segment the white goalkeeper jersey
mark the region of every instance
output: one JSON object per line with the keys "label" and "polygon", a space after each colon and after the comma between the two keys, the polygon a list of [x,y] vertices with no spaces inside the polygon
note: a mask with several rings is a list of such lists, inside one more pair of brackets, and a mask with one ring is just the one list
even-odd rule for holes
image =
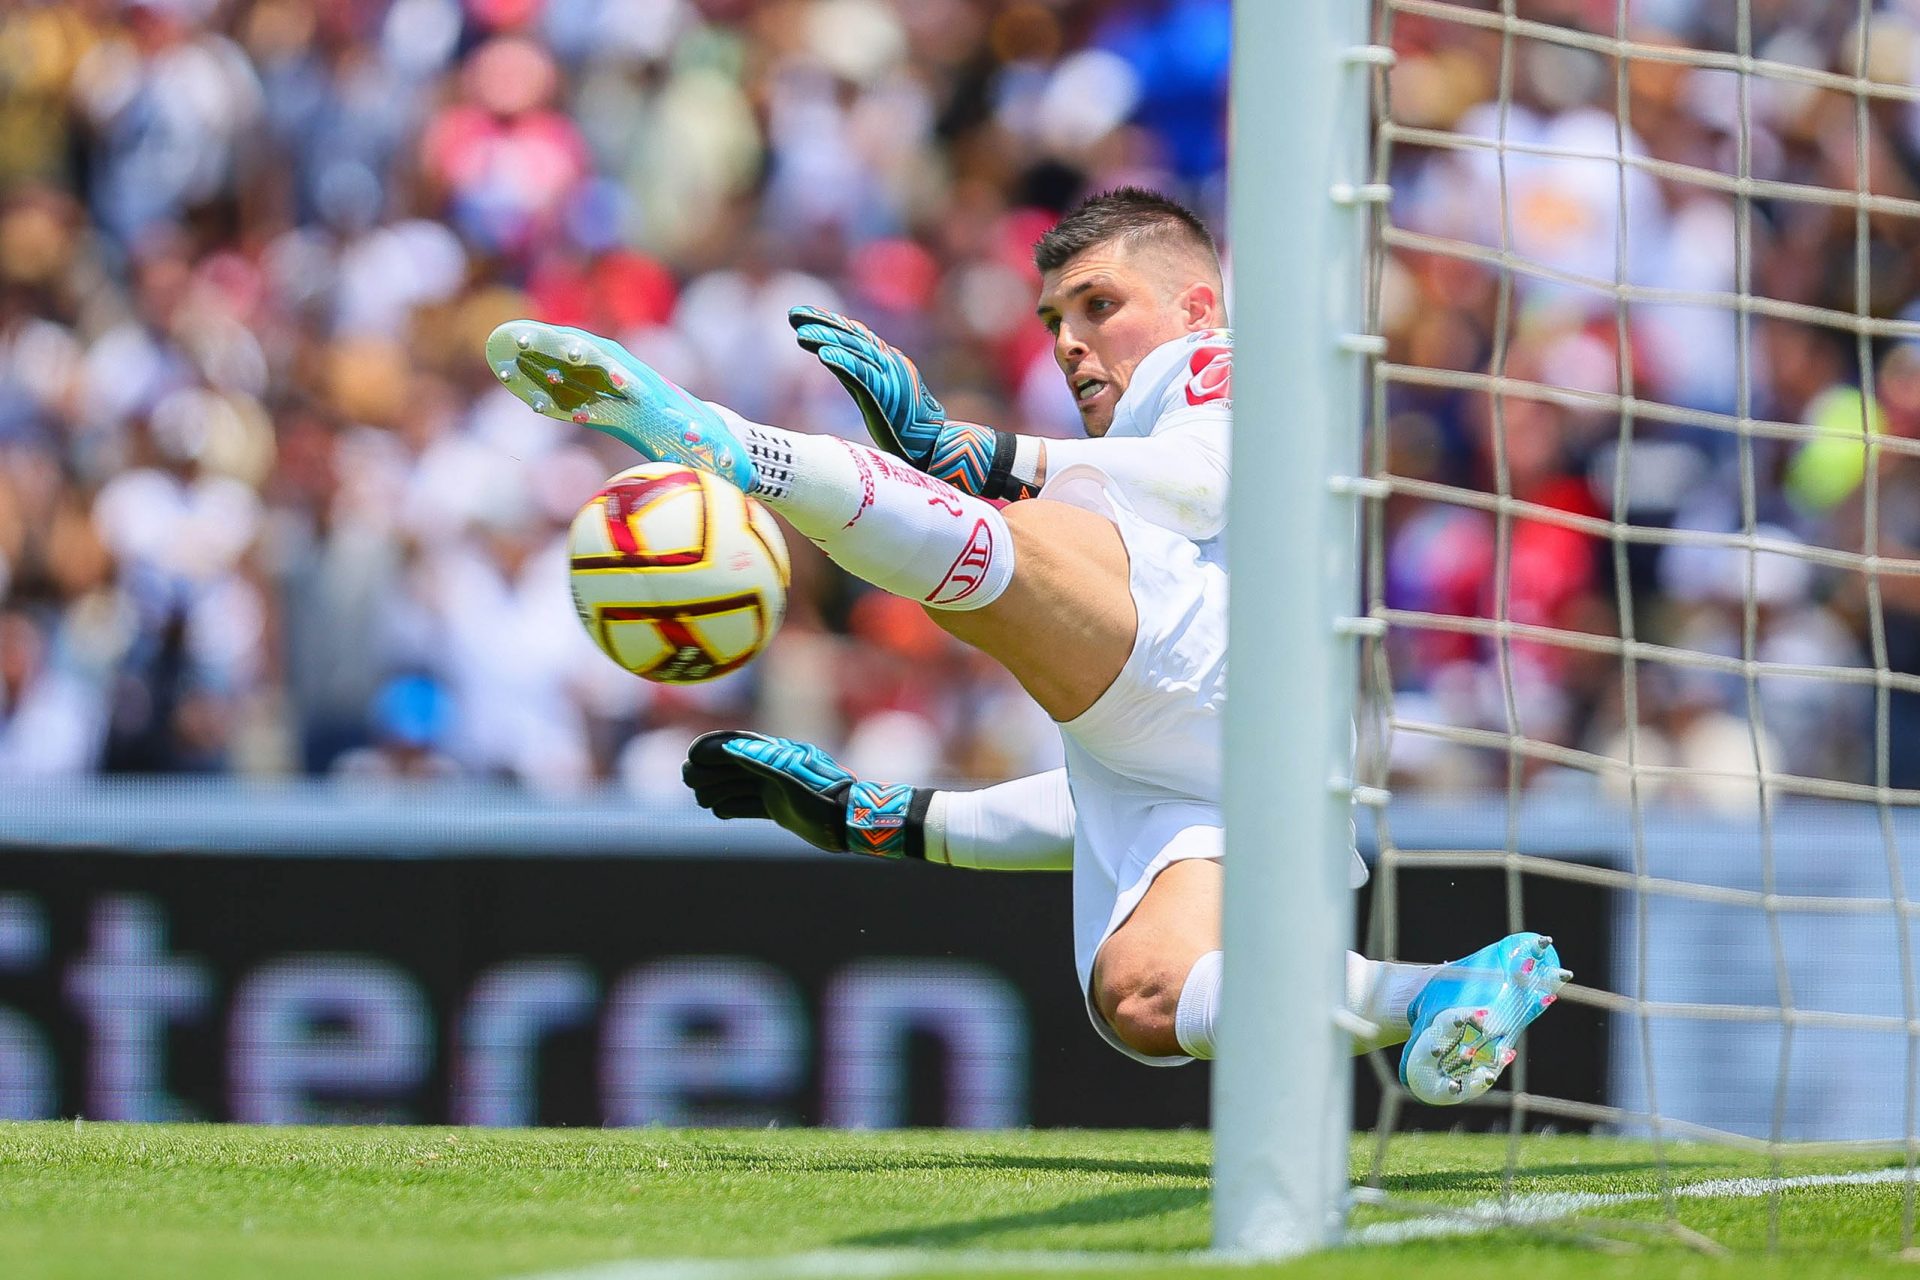
{"label": "white goalkeeper jersey", "polygon": [[1047,442],[1049,488],[1075,466],[1086,465],[1104,474],[1107,488],[1119,494],[1140,518],[1200,545],[1204,561],[1225,568],[1225,537],[1232,427],[1231,389],[1232,331],[1212,329],[1192,333],[1156,348],[1141,361],[1116,408],[1112,424],[1104,438]]}
{"label": "white goalkeeper jersey", "polygon": [[[928,815],[929,857],[960,867],[1039,869],[1072,868],[1076,965],[1085,990],[1099,946],[1125,921],[1158,873],[1176,860],[1221,857],[1221,729],[1226,677],[1226,522],[1231,439],[1231,334],[1210,329],[1164,344],[1140,361],[1104,438],[1048,442],[1046,497],[1095,510],[1116,522],[1126,547],[1139,628],[1133,652],[1114,683],[1087,712],[1062,726],[1067,768],[974,792],[940,794]],[[1090,1019],[1101,1035],[1127,1056],[1166,1066],[1186,1059],[1141,1056],[1118,1040],[1088,998]],[[1356,855],[1354,883],[1366,873]]]}
{"label": "white goalkeeper jersey", "polygon": [[[1114,518],[1127,538],[1143,634],[1176,632],[1202,647],[1199,660],[1175,666],[1224,669],[1223,613],[1201,606],[1202,591],[1172,600],[1168,580],[1192,587],[1195,577],[1224,577],[1226,507],[1232,424],[1230,330],[1216,329],[1193,333],[1155,348],[1139,363],[1104,438],[1048,441],[1046,497],[1090,508]],[[1015,870],[1076,869],[1077,879],[1087,876],[1112,838],[1106,830],[1090,831],[1079,812],[1115,790],[1110,772],[1079,749],[1079,721],[1064,727],[1070,768],[968,792],[939,792],[928,816],[929,858],[955,866]],[[1159,777],[1146,785],[1217,801],[1217,738],[1206,718],[1181,717],[1173,737],[1145,737],[1144,752],[1181,763],[1186,778]],[[1131,707],[1167,701],[1135,685],[1153,680],[1167,664],[1164,654],[1153,664],[1132,663],[1097,706],[1123,720]],[[1101,895],[1076,889],[1076,898],[1089,903],[1077,933],[1098,932],[1106,917]],[[1182,670],[1176,678],[1196,686],[1200,708],[1218,701],[1216,683]],[[1098,737],[1120,738],[1127,728],[1115,725]],[[1093,855],[1076,859],[1075,844]]]}

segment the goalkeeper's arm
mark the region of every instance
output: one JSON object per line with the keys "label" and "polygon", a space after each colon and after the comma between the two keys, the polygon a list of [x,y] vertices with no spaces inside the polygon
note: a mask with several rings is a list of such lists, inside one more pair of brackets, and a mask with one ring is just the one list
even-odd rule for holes
{"label": "goalkeeper's arm", "polygon": [[815,308],[795,307],[788,313],[798,341],[842,382],[857,406],[876,445],[918,469],[977,497],[1014,500],[1035,496],[1044,456],[1041,440],[950,418],[940,400],[925,386],[915,362],[856,319]]}
{"label": "goalkeeper's arm", "polygon": [[815,745],[740,730],[704,734],[692,744],[682,775],[698,803],[722,818],[761,818],[771,820],[823,850],[889,858],[912,858],[959,867],[1007,870],[1067,870],[1072,866],[1073,807],[1064,769],[975,790],[951,791],[859,780]]}
{"label": "goalkeeper's arm", "polygon": [[914,362],[856,319],[813,308],[797,306],[788,313],[799,342],[842,382],[860,410],[876,446],[976,497],[1013,500],[1034,496],[1047,477],[1089,462],[1118,484],[1147,520],[1198,541],[1217,537],[1224,528],[1232,417],[1224,404],[1176,408],[1159,422],[1152,437],[1086,440],[1046,440],[948,418],[941,402],[927,389]]}

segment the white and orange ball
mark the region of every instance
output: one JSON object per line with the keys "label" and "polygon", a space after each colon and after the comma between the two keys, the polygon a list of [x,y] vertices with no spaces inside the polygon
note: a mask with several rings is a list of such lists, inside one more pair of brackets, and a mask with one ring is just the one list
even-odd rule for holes
{"label": "white and orange ball", "polygon": [[681,684],[709,680],[742,667],[767,645],[783,617],[790,574],[788,553],[778,524],[763,506],[724,480],[678,464],[648,463],[617,474],[579,511],[569,531],[570,581],[576,609],[591,638],[620,666],[651,681]]}

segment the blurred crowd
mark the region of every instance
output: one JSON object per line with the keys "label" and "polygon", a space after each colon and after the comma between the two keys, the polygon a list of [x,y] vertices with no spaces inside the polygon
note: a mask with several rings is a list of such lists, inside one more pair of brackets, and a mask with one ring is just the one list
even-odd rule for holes
{"label": "blurred crowd", "polygon": [[736,676],[692,689],[647,685],[597,655],[573,616],[565,580],[564,526],[605,476],[638,460],[600,438],[534,416],[489,379],[480,342],[498,321],[525,314],[612,334],[681,383],[763,421],[852,435],[860,422],[836,382],[793,345],[783,313],[797,302],[854,312],[915,354],[955,415],[1045,434],[1078,430],[1032,309],[1031,241],[1086,189],[1138,181],[1183,195],[1217,223],[1223,212],[1228,3],[1216,0],[26,0],[0,7],[0,778],[130,772],[502,778],[555,791],[611,780],[643,791],[676,790],[680,753],[693,732],[738,723],[814,739],[874,777],[997,777],[1052,765],[1058,738],[1005,674],[936,631],[915,608],[851,583],[797,540],[790,615],[770,652]]}
{"label": "blurred crowd", "polygon": [[[1632,39],[1676,53],[1624,62],[1549,41],[1515,39],[1504,57],[1500,33],[1412,16],[1396,22],[1391,114],[1397,125],[1510,146],[1398,145],[1390,158],[1393,224],[1432,238],[1392,255],[1379,294],[1390,360],[1428,370],[1505,376],[1510,393],[1396,377],[1385,402],[1387,471],[1517,503],[1507,523],[1485,504],[1397,496],[1388,503],[1384,592],[1389,607],[1451,617],[1506,618],[1533,628],[1507,646],[1442,622],[1397,630],[1390,649],[1397,716],[1428,727],[1395,736],[1392,764],[1399,787],[1507,786],[1512,775],[1525,787],[1626,789],[1625,761],[1640,766],[1639,797],[1753,810],[1756,772],[1920,788],[1920,580],[1903,573],[1868,574],[1823,552],[1920,555],[1920,106],[1920,3],[1879,3],[1862,35],[1861,6],[1814,0],[1753,0],[1744,50],[1770,62],[1872,81],[1871,95],[1770,71],[1749,77],[1692,63],[1682,51],[1743,52],[1737,5],[1699,0],[1642,0],[1629,7]],[[1522,15],[1612,36],[1617,6],[1578,0],[1522,3]],[[1506,275],[1447,244],[1510,249],[1524,264]],[[1738,291],[1802,308],[1742,317],[1727,298]],[[1757,555],[1702,539],[1747,532],[1766,545]],[[1611,540],[1580,518],[1629,522],[1643,532]],[[1877,712],[1873,668],[1894,673],[1884,718]],[[1743,210],[1731,187],[1742,175],[1767,184]],[[1621,303],[1614,280],[1670,292]],[[1881,335],[1857,338],[1854,316],[1897,322]],[[1667,647],[1623,664],[1620,640]],[[1621,392],[1668,409],[1622,409]],[[1858,217],[1854,192],[1879,198]],[[1518,382],[1575,392],[1543,396]],[[1535,744],[1510,757],[1509,739]]]}
{"label": "blurred crowd", "polygon": [[[1031,241],[1080,194],[1128,181],[1168,189],[1224,230],[1227,0],[30,0],[0,8],[0,779],[119,771],[501,778],[556,791],[603,782],[669,792],[692,733],[740,723],[817,740],[877,777],[995,778],[1054,764],[1057,738],[1008,678],[901,603],[849,580],[792,537],[797,577],[785,628],[765,658],[714,685],[674,689],[634,680],[592,650],[567,601],[563,532],[578,504],[631,455],[531,414],[488,379],[479,344],[496,322],[524,314],[613,334],[676,380],[753,418],[857,436],[844,392],[792,343],[783,312],[797,302],[853,312],[914,354],[954,415],[1049,435],[1078,429],[1032,308]],[[1541,743],[1519,772],[1530,788],[1622,786],[1619,773],[1564,768],[1565,752],[1695,770],[1644,776],[1642,795],[1750,806],[1755,770],[1920,787],[1920,696],[1893,688],[1880,752],[1873,682],[1819,671],[1876,666],[1920,678],[1920,577],[1836,568],[1796,549],[1919,554],[1920,339],[1856,334],[1811,310],[1743,318],[1719,296],[1738,291],[1849,316],[1920,321],[1920,171],[1920,2],[1879,4],[1861,68],[1857,5],[1753,0],[1747,34],[1718,0],[1635,0],[1632,38],[1872,78],[1883,96],[1648,57],[1627,61],[1414,14],[1393,21],[1392,120],[1512,149],[1394,143],[1391,223],[1440,241],[1510,249],[1526,266],[1504,274],[1462,253],[1398,248],[1380,275],[1380,316],[1395,364],[1511,378],[1510,393],[1395,377],[1382,408],[1389,471],[1513,501],[1521,517],[1403,494],[1388,503],[1383,587],[1392,608],[1541,627],[1506,646],[1457,626],[1397,627],[1389,650],[1397,716],[1444,731],[1396,735],[1396,786],[1505,786],[1510,733]],[[1612,35],[1613,0],[1526,0],[1520,16]],[[1736,661],[1620,660],[1618,639],[1780,666],[1749,680]],[[1758,555],[1686,541],[1684,531],[1754,531],[1774,550]],[[1781,184],[1885,197],[1867,216]],[[1578,518],[1625,519],[1655,535],[1610,541]],[[1605,284],[1617,278],[1674,292],[1623,306]],[[1742,173],[1770,184],[1743,207],[1729,188]],[[1618,390],[1679,412],[1621,414]]]}

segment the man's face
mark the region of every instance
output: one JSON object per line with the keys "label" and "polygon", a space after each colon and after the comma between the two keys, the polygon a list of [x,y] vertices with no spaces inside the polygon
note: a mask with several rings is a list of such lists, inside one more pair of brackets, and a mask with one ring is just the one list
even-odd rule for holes
{"label": "man's face", "polygon": [[1155,348],[1190,331],[1220,323],[1212,290],[1197,305],[1193,293],[1199,274],[1180,257],[1152,250],[1130,251],[1117,241],[1090,247],[1043,277],[1037,313],[1054,337],[1053,354],[1065,377],[1089,437],[1103,436],[1111,428],[1115,409],[1139,362]]}

